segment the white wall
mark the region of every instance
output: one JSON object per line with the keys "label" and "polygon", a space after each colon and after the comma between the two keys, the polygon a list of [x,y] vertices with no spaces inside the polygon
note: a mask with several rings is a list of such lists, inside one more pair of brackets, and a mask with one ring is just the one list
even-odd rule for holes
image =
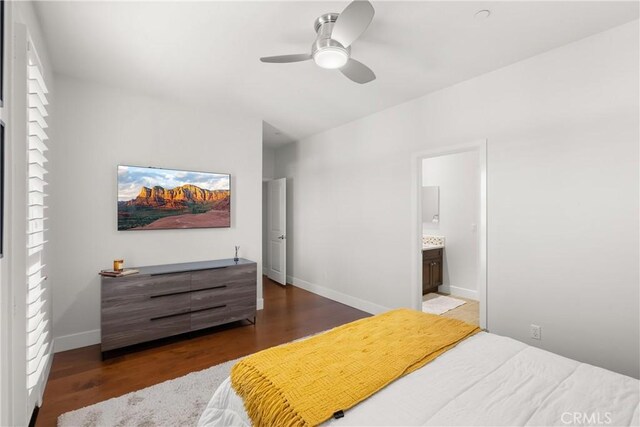
{"label": "white wall", "polygon": [[[174,104],[57,76],[57,97],[58,125],[55,135],[58,147],[51,157],[58,171],[52,177],[51,200],[55,202],[50,211],[53,256],[50,274],[55,284],[53,299],[56,351],[92,344],[99,342],[100,314],[100,283],[97,271],[110,266],[114,258],[124,258],[126,265],[134,266],[193,261],[234,257],[234,245],[240,245],[240,256],[256,261],[261,272],[261,202],[262,152],[261,122],[259,118],[227,116],[194,108],[183,108]],[[116,227],[116,168],[118,164],[151,166],[230,173],[232,193],[231,229],[212,229],[135,231],[119,232]],[[259,305],[262,295],[259,285],[258,293]]]}
{"label": "white wall", "polygon": [[262,150],[263,162],[263,172],[262,174],[263,180],[271,180],[275,178],[275,149],[263,146]]}
{"label": "white wall", "polygon": [[424,159],[422,163],[423,173],[422,186],[439,186],[439,223],[425,222],[423,226],[423,234],[441,235],[445,237],[445,248],[443,254],[443,284],[439,290],[463,297],[478,299],[477,287],[478,269],[478,238],[480,178],[479,157],[478,150],[435,157]]}
{"label": "white wall", "polygon": [[[639,189],[638,20],[325,132],[310,137],[276,153],[276,172],[290,180],[288,242],[292,251],[288,263],[294,283],[370,311],[410,305],[416,291],[411,288],[414,240],[412,217],[412,154],[433,148],[488,138],[488,329],[573,358],[637,377],[639,373],[640,324],[639,313]],[[542,325],[542,342],[529,339],[529,324]]]}

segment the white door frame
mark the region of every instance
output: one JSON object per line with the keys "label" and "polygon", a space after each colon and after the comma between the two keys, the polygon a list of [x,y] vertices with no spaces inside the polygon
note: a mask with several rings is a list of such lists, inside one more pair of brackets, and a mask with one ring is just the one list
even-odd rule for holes
{"label": "white door frame", "polygon": [[422,202],[422,160],[424,159],[465,152],[475,151],[479,153],[480,180],[478,242],[479,246],[478,257],[478,277],[477,281],[479,302],[479,322],[481,328],[488,330],[487,313],[487,140],[484,139],[459,145],[436,148],[419,152],[412,154],[412,213],[413,223],[411,239],[412,267],[412,298],[413,306],[418,310],[422,310],[422,277],[421,273],[422,255],[422,220],[421,216]]}

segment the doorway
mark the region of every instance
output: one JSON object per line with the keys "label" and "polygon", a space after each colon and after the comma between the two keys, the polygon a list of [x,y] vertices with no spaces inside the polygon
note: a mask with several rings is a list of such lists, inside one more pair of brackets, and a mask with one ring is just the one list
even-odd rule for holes
{"label": "doorway", "polygon": [[266,223],[262,223],[265,228],[263,237],[266,241],[266,276],[270,279],[282,285],[287,285],[286,254],[287,254],[286,227],[286,178],[270,180],[266,182]]}
{"label": "doorway", "polygon": [[487,330],[487,186],[486,139],[468,144],[416,153],[413,160],[413,182],[414,226],[411,249],[413,254],[414,278],[414,307],[420,310],[477,324]]}

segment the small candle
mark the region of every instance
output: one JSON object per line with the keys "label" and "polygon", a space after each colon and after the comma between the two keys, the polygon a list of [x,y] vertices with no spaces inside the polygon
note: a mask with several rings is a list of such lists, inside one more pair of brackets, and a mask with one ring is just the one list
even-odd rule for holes
{"label": "small candle", "polygon": [[124,260],[120,259],[114,260],[113,267],[114,271],[120,272],[123,270]]}

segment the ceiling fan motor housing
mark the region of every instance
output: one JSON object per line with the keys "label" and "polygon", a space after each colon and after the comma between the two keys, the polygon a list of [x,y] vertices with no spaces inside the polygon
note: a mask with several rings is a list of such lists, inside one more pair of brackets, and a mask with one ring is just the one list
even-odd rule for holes
{"label": "ceiling fan motor housing", "polygon": [[[337,59],[341,64],[340,66],[344,65],[350,56],[351,47],[346,47],[331,38],[332,29],[339,15],[338,13],[327,13],[317,18],[314,26],[317,36],[311,48],[311,53],[316,63],[320,66],[326,68],[340,68],[333,62]],[[323,66],[322,56],[331,57],[326,66]]]}

